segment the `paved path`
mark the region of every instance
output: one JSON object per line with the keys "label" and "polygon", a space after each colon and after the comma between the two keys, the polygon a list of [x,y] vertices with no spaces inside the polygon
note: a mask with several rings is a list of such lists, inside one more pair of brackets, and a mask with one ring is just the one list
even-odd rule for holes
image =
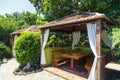
{"label": "paved path", "polygon": [[76,75],[72,73],[70,73],[66,71],[59,69],[55,67],[48,67],[43,69],[45,70],[52,73],[57,75],[67,80],[88,80],[86,78]]}
{"label": "paved path", "polygon": [[38,72],[39,73],[34,73],[27,75],[21,75],[23,76],[15,75],[13,73],[14,69],[18,67],[19,65],[16,61],[17,60],[13,59],[9,60],[8,62],[1,65],[0,66],[0,80],[66,80],[62,78],[50,73],[46,71]]}

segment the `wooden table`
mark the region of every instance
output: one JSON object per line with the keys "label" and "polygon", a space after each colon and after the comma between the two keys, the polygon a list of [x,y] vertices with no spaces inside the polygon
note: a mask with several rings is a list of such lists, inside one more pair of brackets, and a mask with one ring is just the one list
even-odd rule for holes
{"label": "wooden table", "polygon": [[74,67],[74,60],[79,60],[84,58],[88,56],[89,55],[91,54],[89,53],[64,53],[66,54],[62,54],[62,57],[70,59],[70,68],[74,70],[78,70]]}

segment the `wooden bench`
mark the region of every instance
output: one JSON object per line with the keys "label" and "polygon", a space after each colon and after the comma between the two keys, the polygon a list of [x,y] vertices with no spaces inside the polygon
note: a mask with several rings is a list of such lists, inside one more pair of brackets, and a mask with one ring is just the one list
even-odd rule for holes
{"label": "wooden bench", "polygon": [[89,76],[93,62],[93,60],[94,59],[90,58],[88,59],[87,60],[87,61],[85,65],[85,67],[87,70],[87,78]]}
{"label": "wooden bench", "polygon": [[67,59],[65,58],[64,58],[60,55],[65,52],[64,51],[63,49],[58,49],[60,50],[53,50],[52,53],[52,65],[56,67],[57,67],[63,62]]}
{"label": "wooden bench", "polygon": [[72,52],[73,53],[79,53],[80,51],[80,49],[76,48],[77,49],[73,49]]}

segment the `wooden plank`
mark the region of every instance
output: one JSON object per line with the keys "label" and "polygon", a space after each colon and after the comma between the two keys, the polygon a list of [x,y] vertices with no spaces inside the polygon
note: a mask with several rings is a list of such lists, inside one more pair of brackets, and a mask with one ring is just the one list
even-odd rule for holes
{"label": "wooden plank", "polygon": [[61,55],[63,56],[61,57],[70,58],[71,58],[75,60],[79,60],[84,58],[92,54],[88,53],[66,53]]}
{"label": "wooden plank", "polygon": [[44,68],[44,70],[56,75],[65,79],[66,80],[87,80],[87,79],[81,76],[76,75],[72,73],[70,73],[66,71],[53,67],[46,67],[48,68]]}
{"label": "wooden plank", "polygon": [[97,54],[99,57],[96,70],[96,80],[102,80],[101,77],[101,65],[102,67],[101,60],[102,55],[101,52],[101,28],[102,30],[101,20],[97,20],[96,25],[97,25],[96,34],[96,50]]}
{"label": "wooden plank", "polygon": [[120,71],[120,64],[113,62],[109,62],[106,66],[105,64],[105,68],[111,69],[114,70]]}

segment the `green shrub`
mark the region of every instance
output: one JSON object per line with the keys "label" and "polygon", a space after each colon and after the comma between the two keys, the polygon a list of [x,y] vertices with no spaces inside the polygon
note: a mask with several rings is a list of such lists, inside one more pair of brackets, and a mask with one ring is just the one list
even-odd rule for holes
{"label": "green shrub", "polygon": [[113,28],[112,31],[111,36],[113,43],[112,41],[113,46],[117,47],[116,48],[115,50],[112,50],[112,52],[115,56],[120,57],[120,29],[118,28]]}
{"label": "green shrub", "polygon": [[5,45],[5,43],[1,42],[0,43],[0,60],[4,58],[10,58],[12,55],[10,48]]}
{"label": "green shrub", "polygon": [[116,59],[119,64],[120,62],[120,28],[117,28],[118,27],[116,26],[113,27],[117,27],[116,28],[112,28],[111,34],[112,44],[114,47],[115,45],[115,49],[112,50],[112,54],[117,57],[116,58]]}
{"label": "green shrub", "polygon": [[15,42],[15,56],[17,60],[20,64],[21,66],[25,66],[29,61],[30,65],[33,65],[39,62],[40,58],[40,36],[38,32],[32,32],[28,31],[30,32],[23,32],[19,38],[18,36],[18,38]]}

